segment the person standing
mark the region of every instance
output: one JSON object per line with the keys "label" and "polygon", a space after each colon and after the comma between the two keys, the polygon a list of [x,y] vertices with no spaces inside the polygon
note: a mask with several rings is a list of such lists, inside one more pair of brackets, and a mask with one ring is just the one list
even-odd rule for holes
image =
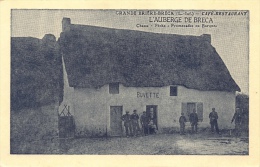
{"label": "person standing", "polygon": [[191,125],[192,131],[193,134],[194,132],[197,133],[198,118],[197,114],[195,109],[193,109],[193,113],[190,114],[189,119]]}
{"label": "person standing", "polygon": [[148,129],[149,119],[147,115],[146,116],[146,111],[143,111],[143,115],[142,113],[140,120],[142,128],[143,134],[146,136],[148,133]]}
{"label": "person standing", "polygon": [[[157,131],[157,115],[155,109],[156,108],[150,108],[150,110],[149,115],[146,116],[150,117],[148,119],[148,125],[152,119],[153,120],[153,124],[155,124],[156,128]],[[150,131],[148,127],[148,134],[150,134]]]}
{"label": "person standing", "polygon": [[130,132],[131,137],[132,135],[132,128],[131,121],[131,117],[128,110],[127,112],[126,110],[126,114],[124,114],[121,118],[123,122],[124,120],[124,124],[126,135],[126,137],[129,137],[129,130]]}
{"label": "person standing", "polygon": [[219,135],[218,120],[217,122],[218,118],[218,115],[216,111],[215,112],[215,108],[212,108],[212,111],[209,115],[210,120],[211,128],[212,133],[214,133],[214,128]]}
{"label": "person standing", "polygon": [[153,120],[154,120],[155,116],[154,118],[154,109],[152,108],[150,108],[150,112],[149,116],[150,114],[150,119]]}
{"label": "person standing", "polygon": [[185,117],[183,112],[182,111],[180,118],[179,117],[180,129],[180,134],[183,135],[185,134],[185,122],[187,122],[186,117]]}
{"label": "person standing", "polygon": [[240,112],[239,108],[236,108],[236,110],[231,121],[231,125],[235,119],[235,131],[237,136],[241,135],[240,134],[242,120],[242,116]]}
{"label": "person standing", "polygon": [[133,129],[133,135],[136,136],[138,135],[139,127],[139,115],[138,115],[136,110],[134,110],[132,115],[131,116],[132,125]]}

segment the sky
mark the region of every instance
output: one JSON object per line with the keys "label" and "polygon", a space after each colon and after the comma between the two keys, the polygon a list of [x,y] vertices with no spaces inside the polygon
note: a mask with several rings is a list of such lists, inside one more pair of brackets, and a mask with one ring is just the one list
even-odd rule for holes
{"label": "sky", "polygon": [[[63,17],[67,17],[71,19],[72,24],[92,25],[97,26],[113,28],[136,30],[149,32],[198,36],[204,34],[211,34],[211,43],[218,53],[224,62],[233,78],[242,90],[240,91],[248,95],[249,89],[249,16],[248,12],[244,15],[237,15],[233,16],[227,15],[211,15],[210,11],[173,11],[174,15],[139,15],[139,11],[131,10],[132,14],[136,11],[136,15],[122,15],[128,10],[23,10],[13,9],[11,15],[11,37],[30,37],[41,38],[46,34],[53,34],[58,39],[62,30],[61,22]],[[174,17],[174,21],[178,21],[178,17],[182,19],[181,22],[154,22],[154,19],[160,17]],[[201,26],[192,28],[188,27],[174,27],[173,25],[199,25]],[[197,17],[203,21],[203,19],[209,23],[198,23]],[[185,22],[185,18],[191,17],[191,23]],[[150,27],[138,27],[137,24],[147,25]],[[202,24],[215,26],[213,27],[202,27]],[[157,27],[156,24],[159,25],[163,24],[167,27]],[[216,14],[224,11],[212,11]],[[242,12],[240,11],[229,11],[232,12]],[[179,12],[183,15],[178,15],[177,12]]]}

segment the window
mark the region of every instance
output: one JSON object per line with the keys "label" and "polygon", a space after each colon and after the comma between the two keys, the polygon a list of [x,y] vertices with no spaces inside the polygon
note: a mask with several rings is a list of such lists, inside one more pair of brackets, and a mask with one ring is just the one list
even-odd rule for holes
{"label": "window", "polygon": [[177,96],[177,86],[170,86],[170,96]]}
{"label": "window", "polygon": [[119,94],[119,83],[110,83],[109,86],[109,94]]}
{"label": "window", "polygon": [[201,121],[203,121],[203,103],[198,102],[196,103],[182,103],[182,113],[183,111],[185,118],[186,116],[187,121],[189,121],[189,115],[193,112],[194,108],[198,116],[198,120]]}

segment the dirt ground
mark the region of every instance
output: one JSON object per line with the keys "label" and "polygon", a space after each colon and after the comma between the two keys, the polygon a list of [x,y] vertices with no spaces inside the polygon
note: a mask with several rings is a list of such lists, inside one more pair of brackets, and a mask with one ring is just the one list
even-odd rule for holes
{"label": "dirt ground", "polygon": [[87,139],[84,138],[64,141],[61,141],[60,145],[61,151],[65,154],[112,154],[135,155],[195,155],[193,154],[200,155],[248,155],[248,142],[247,138],[223,137],[219,137],[219,135],[212,135],[205,138],[200,134],[190,135],[167,134],[159,134],[155,135],[144,136],[128,138],[123,137],[119,138],[109,138]]}
{"label": "dirt ground", "polygon": [[16,151],[12,152],[19,154],[84,154],[107,155],[113,154],[114,155],[248,155],[249,151],[249,147],[248,138],[226,137],[220,136],[215,134],[211,134],[206,136],[201,134],[188,135],[170,134],[156,134],[155,135],[143,136],[126,138],[126,137],[91,138],[60,139],[57,138],[43,139],[36,141],[29,141],[26,143],[21,143],[17,144],[13,143]]}

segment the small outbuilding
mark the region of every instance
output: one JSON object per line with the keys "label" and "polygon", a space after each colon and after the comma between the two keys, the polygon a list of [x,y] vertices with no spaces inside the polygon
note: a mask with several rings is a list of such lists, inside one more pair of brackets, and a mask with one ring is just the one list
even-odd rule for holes
{"label": "small outbuilding", "polygon": [[192,36],[146,32],[121,29],[116,29],[83,25],[76,25],[71,23],[69,18],[64,18],[62,22],[63,29],[59,39],[60,50],[63,58],[64,73],[68,80],[68,87],[73,90],[70,97],[63,97],[69,101],[71,112],[75,120],[77,135],[92,136],[101,136],[106,135],[115,136],[119,136],[123,134],[123,129],[121,117],[127,111],[131,112],[136,109],[139,115],[144,111],[154,115],[159,132],[174,128],[178,128],[179,124],[178,120],[182,111],[186,117],[195,109],[198,114],[200,123],[199,127],[209,127],[209,114],[214,107],[219,114],[219,128],[229,128],[231,119],[235,110],[236,91],[240,91],[240,89],[231,76],[227,68],[215,49],[211,44],[211,37],[208,33],[200,36]]}

